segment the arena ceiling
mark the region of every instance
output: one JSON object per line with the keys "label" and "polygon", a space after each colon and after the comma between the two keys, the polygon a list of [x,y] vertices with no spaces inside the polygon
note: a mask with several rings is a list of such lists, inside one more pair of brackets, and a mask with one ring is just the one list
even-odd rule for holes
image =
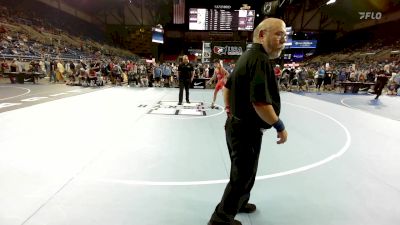
{"label": "arena ceiling", "polygon": [[399,4],[400,0],[337,0],[336,3],[322,8],[323,12],[332,17],[338,20],[349,22],[356,22],[360,21],[360,16],[359,12],[372,12],[385,14],[399,10]]}
{"label": "arena ceiling", "polygon": [[124,3],[128,1],[126,0],[64,0],[62,1],[66,3],[77,9],[93,14],[96,14],[96,12],[109,8],[116,8],[124,5]]}
{"label": "arena ceiling", "polygon": [[[342,22],[350,26],[356,23],[360,22],[360,17],[359,12],[379,12],[384,14],[395,11],[400,11],[400,0],[336,0],[335,4],[327,5],[328,0],[278,0],[279,4],[282,5],[282,8],[280,16],[287,21],[297,20],[302,17],[303,12],[311,14],[304,17],[311,17],[314,13],[313,11],[317,10],[324,14],[333,23]],[[133,4],[137,6],[145,5],[144,7],[152,8],[155,14],[159,14],[155,10],[160,2],[170,2],[170,7],[175,0],[62,0],[66,3],[77,9],[79,9],[93,15],[97,15],[101,12],[106,14],[112,10],[121,10],[128,4]],[[246,3],[259,12],[262,17],[261,10],[265,2],[274,1],[272,0],[189,0],[185,0],[186,8],[195,7],[204,7],[211,8],[215,5],[230,5],[234,8],[239,8],[241,5]],[[173,11],[171,6],[170,9],[164,9]],[[316,14],[317,18],[320,15]]]}

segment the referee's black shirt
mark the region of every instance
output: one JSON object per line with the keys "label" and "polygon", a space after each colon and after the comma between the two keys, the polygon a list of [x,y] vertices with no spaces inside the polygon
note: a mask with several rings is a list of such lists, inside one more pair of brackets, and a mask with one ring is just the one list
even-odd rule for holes
{"label": "referee's black shirt", "polygon": [[256,112],[252,104],[254,102],[264,102],[272,105],[277,115],[279,115],[281,106],[278,86],[275,77],[274,72],[270,64],[268,55],[261,44],[253,43],[251,47],[238,59],[236,66],[233,72],[229,77],[225,87],[230,90],[229,103],[231,108],[231,112],[233,116],[242,120],[252,126],[263,128],[269,128],[272,127],[261,119]]}
{"label": "referee's black shirt", "polygon": [[191,79],[192,75],[192,73],[194,70],[194,68],[192,64],[190,63],[184,64],[186,63],[183,63],[178,66],[179,76],[179,80],[184,80]]}

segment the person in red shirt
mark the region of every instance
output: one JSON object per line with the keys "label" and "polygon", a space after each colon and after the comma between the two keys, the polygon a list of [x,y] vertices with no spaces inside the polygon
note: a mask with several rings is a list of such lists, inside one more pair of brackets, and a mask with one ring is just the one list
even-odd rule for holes
{"label": "person in red shirt", "polygon": [[281,70],[279,65],[276,65],[274,69],[275,76],[278,84],[279,84],[279,82],[281,75]]}

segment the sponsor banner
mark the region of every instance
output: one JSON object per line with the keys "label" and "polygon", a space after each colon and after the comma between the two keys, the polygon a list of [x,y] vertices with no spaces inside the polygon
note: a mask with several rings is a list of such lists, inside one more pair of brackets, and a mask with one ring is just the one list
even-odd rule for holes
{"label": "sponsor banner", "polygon": [[202,54],[202,49],[188,49],[188,53],[192,55],[201,54]]}
{"label": "sponsor banner", "polygon": [[206,87],[206,82],[210,79],[208,78],[197,78],[193,79],[191,86],[191,88],[198,89],[205,89]]}
{"label": "sponsor banner", "polygon": [[293,59],[297,61],[300,61],[304,59],[304,54],[302,53],[294,53],[293,55]]}
{"label": "sponsor banner", "polygon": [[317,46],[317,40],[293,40],[291,45],[290,48],[316,48]]}
{"label": "sponsor banner", "polygon": [[301,66],[300,65],[300,64],[292,62],[293,63],[290,63],[284,64],[284,67],[293,67],[293,68]]}
{"label": "sponsor banner", "polygon": [[211,43],[212,55],[211,59],[236,59],[240,57],[243,53],[245,49],[246,45],[246,43],[238,42],[213,42]]}

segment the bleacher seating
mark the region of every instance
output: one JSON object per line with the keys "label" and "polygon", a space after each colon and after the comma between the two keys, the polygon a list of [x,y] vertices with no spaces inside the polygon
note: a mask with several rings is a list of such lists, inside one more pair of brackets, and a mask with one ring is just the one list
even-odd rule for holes
{"label": "bleacher seating", "polygon": [[[91,58],[100,51],[101,55],[113,56],[113,55],[125,58],[137,59],[140,58],[129,51],[112,47],[104,43],[105,38],[97,35],[101,33],[104,37],[104,32],[92,24],[89,24],[74,17],[37,1],[27,1],[19,2],[0,0],[0,43],[0,55],[4,58],[10,59],[15,57],[22,58],[37,58],[44,57],[72,59]],[[102,41],[100,44],[98,40]]]}

